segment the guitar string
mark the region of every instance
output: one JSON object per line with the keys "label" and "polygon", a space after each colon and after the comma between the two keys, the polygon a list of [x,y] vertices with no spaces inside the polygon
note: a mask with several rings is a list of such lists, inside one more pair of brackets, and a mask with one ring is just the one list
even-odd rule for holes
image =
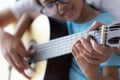
{"label": "guitar string", "polygon": [[[60,53],[64,53],[65,54],[68,51],[69,52],[71,49],[69,48],[70,47],[70,45],[67,46],[66,47],[69,47],[64,49],[64,50],[61,51],[60,48],[57,48],[55,47],[56,49],[55,49],[56,51],[53,52],[53,51],[51,52],[51,49],[48,52],[47,54],[43,54],[41,53],[42,55],[39,54],[40,56],[43,57],[43,59],[46,59],[47,56],[49,58],[50,55],[52,58],[55,57],[55,53],[58,56],[58,55],[64,55]],[[45,55],[48,55],[48,56]],[[62,49],[63,49],[63,48]],[[57,54],[56,53],[57,53]],[[59,53],[59,54],[58,54]],[[53,55],[53,56],[52,56]],[[45,58],[44,58],[45,57]]]}
{"label": "guitar string", "polygon": [[[56,46],[58,46],[59,47],[59,45],[57,45],[57,43],[55,44],[56,46],[53,46],[54,44],[51,44],[51,45],[46,45],[46,46],[40,48],[40,47],[39,48],[38,47],[36,49],[38,49],[38,51],[40,50],[40,51],[47,50],[47,49],[52,49],[53,47],[58,48]],[[58,44],[61,44],[62,45],[63,41],[58,43]],[[111,41],[115,41],[116,39],[113,39]],[[49,47],[49,46],[52,46],[52,47]],[[48,47],[48,48],[45,47]],[[118,41],[118,40],[117,40]],[[98,41],[99,42],[99,41]],[[66,43],[67,44],[67,43]]]}
{"label": "guitar string", "polygon": [[[69,38],[64,40],[64,39],[62,41],[60,39],[62,39],[62,38],[56,40],[59,40],[59,43],[62,45],[64,43],[65,40],[66,42],[71,41]],[[79,36],[77,34],[80,34],[80,35],[82,34],[83,36],[86,36],[87,34],[83,35],[84,33],[82,32],[82,33],[77,33],[77,34],[71,36],[67,36],[67,37],[71,37],[71,39],[75,40],[73,38],[76,35],[76,36]],[[55,48],[57,48],[56,46],[53,46],[52,48],[51,47],[49,47],[46,49],[46,48],[43,48],[43,50],[52,50],[53,49],[53,47]],[[52,54],[54,54],[57,53],[57,56],[60,49],[58,48],[58,49],[55,49],[57,51]],[[70,48],[65,48],[65,50],[63,50],[63,53],[65,53],[65,50],[67,51],[68,50],[69,52]],[[112,29],[109,29],[110,30],[118,29],[118,28],[112,28]],[[51,51],[48,53],[48,56],[50,54],[50,55],[53,55],[51,54]],[[39,48],[37,46],[38,50],[41,50],[40,47]],[[46,46],[50,46],[50,45],[52,46],[53,44],[51,44]],[[70,45],[67,45],[66,47],[70,47]],[[99,33],[101,30],[96,31]],[[75,37],[75,39],[79,39],[77,37]],[[105,32],[105,33],[109,33],[109,32]],[[116,40],[116,39],[112,39],[112,40]],[[54,45],[56,45],[56,43],[54,43]],[[96,37],[99,38],[100,36]],[[100,34],[97,34],[97,35],[100,35]],[[62,53],[62,51],[59,52]],[[65,43],[66,45],[67,43]],[[45,45],[44,47],[46,47]],[[108,29],[105,29],[108,30]],[[84,31],[87,32],[87,31]],[[41,53],[43,55],[43,54]],[[61,41],[61,42],[60,41]],[[73,41],[72,41],[73,42]],[[71,43],[71,42],[70,43]],[[63,48],[62,48],[63,49]],[[46,56],[46,55],[45,56]]]}
{"label": "guitar string", "polygon": [[[37,49],[42,50],[40,48]],[[61,44],[63,42],[62,40]],[[70,39],[69,41],[71,41]],[[51,45],[47,45],[49,46]],[[77,38],[76,37],[76,39],[77,39]],[[115,39],[114,38],[114,40],[115,40]],[[60,43],[60,42],[59,41],[59,43]],[[53,45],[53,44],[52,43],[52,45]],[[49,48],[50,48],[51,47],[49,47]],[[53,48],[53,47],[52,46],[52,48]],[[47,49],[48,49],[48,48],[47,47]],[[45,50],[46,50],[46,49],[45,48]]]}
{"label": "guitar string", "polygon": [[[98,38],[102,37],[98,35],[100,34],[96,35],[97,37],[95,38]],[[84,35],[82,36],[84,36],[88,35],[86,34]],[[111,33],[109,32],[104,32],[107,33]],[[115,40],[117,39],[113,39],[111,40]],[[99,32],[98,30],[97,32]],[[83,34],[82,32],[81,34]],[[52,41],[52,40],[51,39],[51,41]]]}
{"label": "guitar string", "polygon": [[[97,37],[95,38],[99,38],[102,37],[98,35],[100,34],[96,35]],[[87,34],[83,35],[81,36],[86,36]],[[119,40],[117,39],[111,39],[114,40]],[[111,33],[109,32],[104,32],[107,33]],[[82,33],[81,33],[79,34],[84,34]],[[98,30],[97,32],[99,32]],[[58,40],[59,40],[59,39],[58,38]]]}

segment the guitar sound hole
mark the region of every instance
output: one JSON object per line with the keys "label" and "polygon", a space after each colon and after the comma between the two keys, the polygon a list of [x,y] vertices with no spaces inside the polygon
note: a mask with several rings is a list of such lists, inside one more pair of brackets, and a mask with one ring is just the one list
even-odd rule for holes
{"label": "guitar sound hole", "polygon": [[114,37],[116,38],[112,38],[109,40],[107,41],[111,44],[120,44],[120,37]]}

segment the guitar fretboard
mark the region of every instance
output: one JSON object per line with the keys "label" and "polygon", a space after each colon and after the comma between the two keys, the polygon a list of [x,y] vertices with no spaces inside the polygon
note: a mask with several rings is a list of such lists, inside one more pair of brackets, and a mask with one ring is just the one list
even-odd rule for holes
{"label": "guitar fretboard", "polygon": [[36,53],[34,57],[33,56],[33,61],[37,61],[47,59],[49,59],[60,56],[71,53],[71,48],[74,42],[80,38],[80,36],[81,36],[85,37],[89,34],[93,36],[94,36],[98,43],[100,43],[100,40],[101,36],[99,35],[101,35],[100,31],[92,31],[90,32],[86,32],[78,33],[67,36],[66,36],[52,40],[47,43],[36,46],[34,48],[36,51]]}

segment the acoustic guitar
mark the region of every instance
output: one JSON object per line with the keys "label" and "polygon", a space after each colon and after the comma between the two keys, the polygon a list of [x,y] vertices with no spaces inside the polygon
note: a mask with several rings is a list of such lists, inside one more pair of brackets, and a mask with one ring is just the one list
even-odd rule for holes
{"label": "acoustic guitar", "polygon": [[[80,34],[81,35],[85,37],[89,34],[94,37],[92,38],[99,44],[107,45],[107,46],[119,48],[120,46],[120,23],[117,22],[106,26],[104,25],[100,28],[94,31],[88,32],[87,31],[70,35],[67,35],[67,29],[65,25],[64,27],[60,27],[64,29],[59,29],[60,26],[63,26],[61,25],[57,26],[53,26],[55,27],[53,28],[57,30],[52,31],[52,27],[51,24],[50,19],[43,15],[40,15],[32,24],[30,30],[27,31],[23,38],[24,43],[26,47],[28,46],[28,42],[31,43],[31,44],[36,51],[36,52],[32,58],[31,57],[31,61],[35,64],[34,66],[36,70],[36,72],[34,72],[33,71],[31,80],[64,80],[68,79],[67,74],[68,73],[70,64],[69,64],[71,57],[71,49],[72,44],[78,39],[80,38]],[[11,80],[26,80],[25,78],[21,77],[20,76],[15,70],[12,70],[12,73]],[[54,36],[55,39],[50,40],[50,35],[53,34],[55,34]],[[60,35],[58,35],[54,33],[60,33]],[[48,71],[48,68],[52,70],[50,71]],[[54,68],[58,68],[59,66],[59,70]],[[51,65],[48,67],[49,64],[53,64]],[[56,37],[56,35],[57,35],[58,38],[57,39]],[[46,75],[47,73],[48,75],[48,76]],[[58,30],[60,31],[55,31]],[[38,45],[33,45],[36,44]],[[44,17],[44,21],[43,19]],[[17,75],[15,75],[16,73]],[[18,77],[16,76],[18,75]],[[56,77],[57,75],[57,79]],[[65,57],[66,56],[68,57]],[[52,62],[49,62],[50,61]],[[54,62],[55,61],[57,62]],[[66,65],[67,64],[69,65]],[[56,66],[58,67],[55,67]],[[66,69],[63,69],[64,68]],[[57,74],[58,73],[60,74]],[[59,76],[61,77],[58,77]]]}
{"label": "acoustic guitar", "polygon": [[[60,22],[53,19],[49,18],[44,15],[40,15],[37,19],[35,19],[31,26],[31,28],[27,31],[25,33],[22,39],[24,44],[27,50],[27,47],[31,44],[31,40],[33,45],[34,42],[32,41],[35,40],[35,43],[38,44],[42,44],[48,42],[49,42],[50,39],[53,39],[57,37],[61,37],[65,35],[67,35],[67,29],[66,24],[65,26],[63,22]],[[35,67],[36,71],[37,72],[33,73],[32,78],[31,80],[44,80],[42,79],[47,80],[67,80],[68,78],[68,74],[70,63],[69,64],[71,57],[71,55],[67,55],[67,56],[58,57],[53,59],[45,60],[43,60],[39,62],[35,62]],[[1,78],[4,79],[8,80],[8,76],[9,76],[9,80],[29,80],[27,79],[19,73],[13,68],[11,69],[13,70],[8,69],[9,66],[8,66],[7,62],[3,59],[0,62],[2,63],[6,63],[5,65],[3,64],[5,69],[5,71],[3,68],[3,72],[6,73],[2,76],[1,77],[5,76],[7,78]],[[13,27],[16,25],[12,24],[11,25],[10,24],[6,30],[7,31],[12,34],[13,34],[15,28]],[[59,73],[59,74],[56,73],[60,72]],[[67,66],[62,66],[65,65]],[[57,76],[54,76],[55,75]]]}

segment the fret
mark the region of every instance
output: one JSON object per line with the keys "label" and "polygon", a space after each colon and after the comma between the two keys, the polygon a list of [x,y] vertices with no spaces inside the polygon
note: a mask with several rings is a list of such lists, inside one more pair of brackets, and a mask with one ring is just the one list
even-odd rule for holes
{"label": "fret", "polygon": [[34,48],[36,51],[36,56],[33,57],[33,60],[36,61],[37,61],[39,57],[39,60],[48,59],[59,56],[70,53],[71,51],[72,44],[77,40],[79,40],[79,39],[81,35],[85,37],[86,37],[87,34],[93,35],[94,32],[94,36],[95,35],[94,31],[88,32],[89,31],[86,32],[78,33],[67,36],[52,40],[50,42],[43,44],[42,44],[39,46],[35,46]]}
{"label": "fret", "polygon": [[[49,59],[60,56],[71,53],[71,48],[73,44],[76,40],[79,40],[80,36],[86,37],[88,34],[94,37],[94,40],[99,44],[100,44],[101,38],[101,29],[93,31],[89,31],[91,32],[85,31],[81,33],[78,33],[62,37],[52,40],[47,43],[36,46],[34,48],[36,51],[36,53],[33,57],[33,61],[37,61],[47,59]],[[110,29],[108,27],[106,41],[107,41],[106,43],[112,47],[113,46],[119,46],[120,48],[120,44],[115,45],[115,44],[113,45],[109,44],[108,41],[111,37],[116,36],[120,39],[120,35],[119,34],[120,30],[119,27],[116,31],[116,28],[115,31],[108,30]],[[111,33],[113,34],[115,35],[111,35]],[[117,33],[115,32],[117,31]]]}

